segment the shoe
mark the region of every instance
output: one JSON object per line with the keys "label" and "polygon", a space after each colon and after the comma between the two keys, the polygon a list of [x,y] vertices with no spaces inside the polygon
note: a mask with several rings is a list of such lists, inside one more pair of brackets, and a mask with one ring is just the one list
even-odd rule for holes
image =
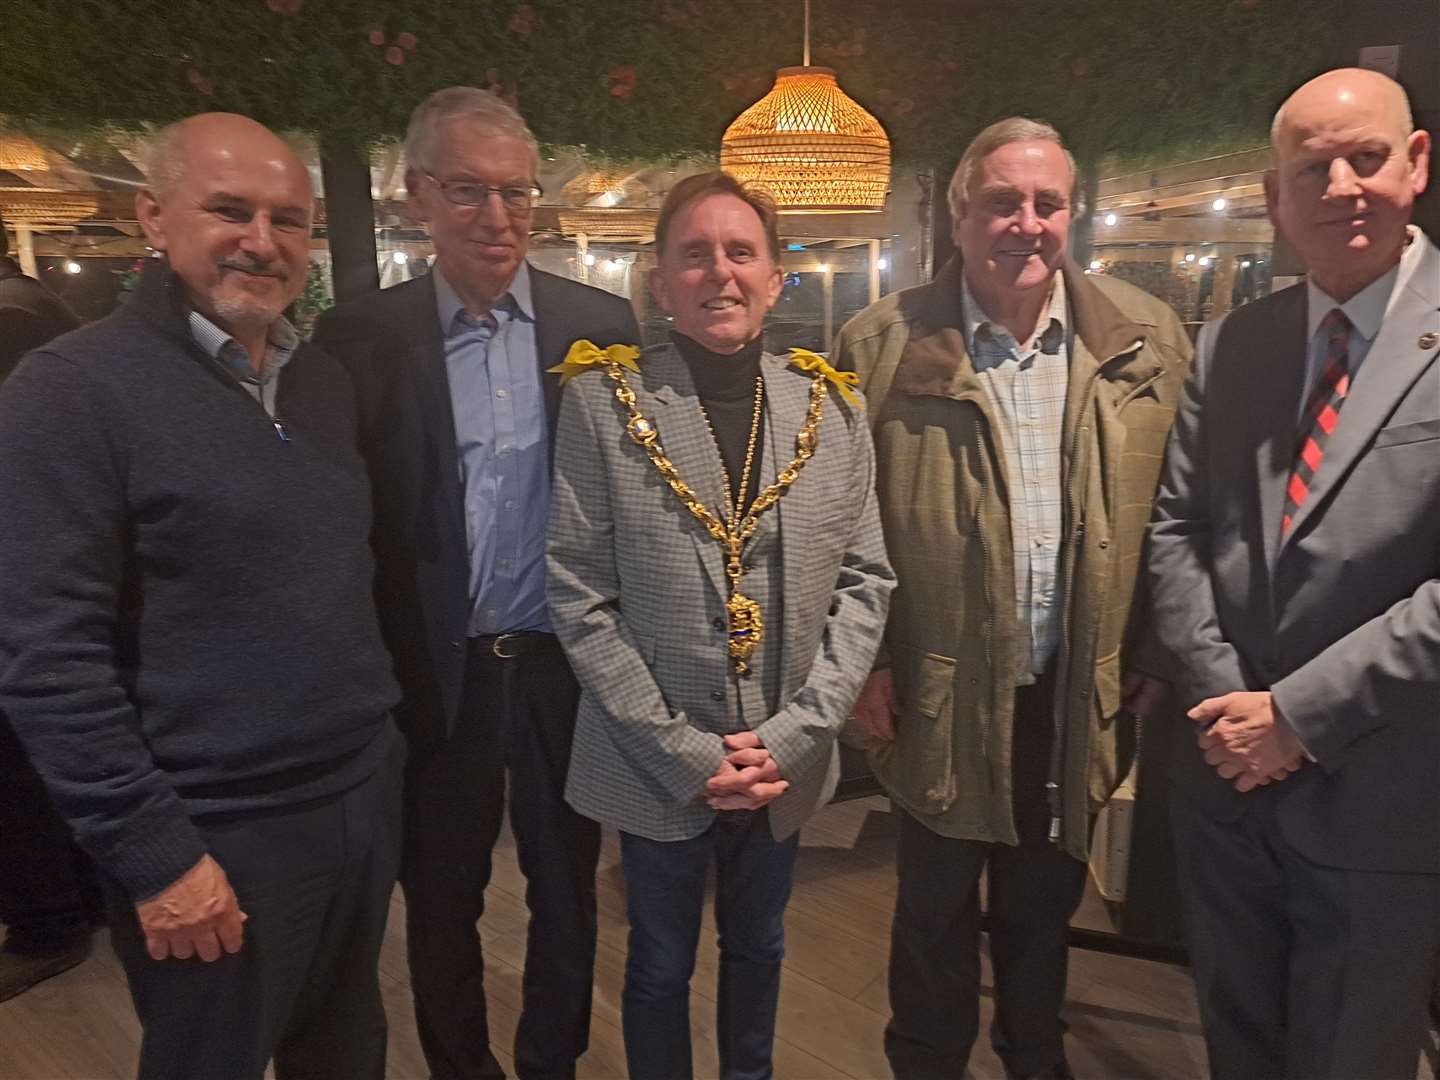
{"label": "shoe", "polygon": [[62,951],[30,955],[0,947],[0,1002],[15,997],[39,983],[79,965],[90,955],[92,947],[91,935],[88,932]]}

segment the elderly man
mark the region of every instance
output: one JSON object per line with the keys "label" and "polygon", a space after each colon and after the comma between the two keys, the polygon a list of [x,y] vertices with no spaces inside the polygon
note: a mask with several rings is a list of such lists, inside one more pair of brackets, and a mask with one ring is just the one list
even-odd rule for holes
{"label": "elderly man", "polygon": [[855,713],[871,741],[873,766],[901,815],[886,1051],[897,1078],[961,1076],[978,1027],[978,879],[986,870],[996,994],[995,1046],[1011,1077],[1067,1077],[1059,1011],[1065,991],[1068,923],[1082,896],[1092,819],[1127,772],[1137,723],[1163,693],[1163,684],[1136,674],[1137,633],[1132,608],[1143,531],[1190,346],[1172,310],[1121,281],[1082,273],[1066,256],[1075,182],[1074,163],[1053,127],[1012,117],[982,131],[964,152],[948,190],[958,254],[933,283],[886,298],[857,315],[841,332],[836,355],[861,375],[877,445],[877,485],[887,539],[899,580],[887,633],[888,665],[874,674]]}
{"label": "elderly man", "polygon": [[1212,1070],[1215,1077],[1413,1078],[1440,946],[1440,271],[1440,251],[1407,222],[1427,179],[1429,136],[1414,129],[1402,88],[1375,72],[1337,69],[1302,85],[1279,109],[1272,131],[1274,170],[1265,177],[1270,218],[1308,265],[1309,279],[1206,326],[1181,407],[1151,531],[1150,579],[1159,634],[1178,659],[1182,699],[1198,729],[1183,733],[1181,788],[1172,804],[1190,944]]}
{"label": "elderly man", "polygon": [[371,600],[370,507],[363,463],[354,447],[355,398],[343,370],[325,354],[301,344],[282,313],[304,287],[313,203],[306,168],[277,136],[245,117],[208,113],[166,128],[157,137],[136,214],[159,259],[148,267],[136,299],[114,314],[32,353],[0,391],[0,655],[0,701],[58,806],[104,875],[112,933],[143,1028],[141,1078],[258,1080],[273,1054],[277,1077],[382,1077],[387,1039],[375,968],[395,877],[402,745],[387,714],[397,698]]}
{"label": "elderly man", "polygon": [[379,612],[404,693],[399,721],[410,741],[403,868],[411,976],[422,1047],[436,1080],[503,1076],[488,1041],[481,946],[476,932],[509,787],[509,809],[531,916],[515,1062],[521,1077],[570,1077],[588,1041],[596,919],[595,874],[600,828],[568,807],[563,798],[579,690],[552,628],[545,600],[544,538],[550,498],[550,459],[559,399],[559,378],[545,373],[579,337],[606,344],[637,339],[634,317],[623,299],[531,268],[525,260],[537,187],[537,143],[520,116],[493,93],[454,86],[431,96],[414,111],[405,143],[411,208],[429,229],[437,253],[432,274],[337,308],[321,321],[318,336],[347,364],[360,397],[362,446],[375,488]]}

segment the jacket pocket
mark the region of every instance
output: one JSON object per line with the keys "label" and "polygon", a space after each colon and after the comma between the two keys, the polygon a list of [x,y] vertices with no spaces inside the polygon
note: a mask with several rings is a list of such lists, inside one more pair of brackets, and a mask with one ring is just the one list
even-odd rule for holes
{"label": "jacket pocket", "polygon": [[872,743],[872,752],[885,785],[904,802],[927,813],[942,814],[955,803],[956,791],[953,751],[955,659],[917,650],[895,660],[909,668],[905,682],[896,687],[900,697],[900,715],[896,723],[896,739],[889,743]]}
{"label": "jacket pocket", "polygon": [[1134,760],[1137,746],[1136,720],[1131,715],[1121,713],[1121,658],[1118,650],[1096,661],[1094,670],[1095,688],[1095,716],[1091,729],[1087,783],[1090,810],[1094,813],[1107,802],[1123,780]]}
{"label": "jacket pocket", "polygon": [[1380,429],[1377,433],[1373,444],[1376,449],[1435,439],[1440,438],[1440,418],[1394,425]]}

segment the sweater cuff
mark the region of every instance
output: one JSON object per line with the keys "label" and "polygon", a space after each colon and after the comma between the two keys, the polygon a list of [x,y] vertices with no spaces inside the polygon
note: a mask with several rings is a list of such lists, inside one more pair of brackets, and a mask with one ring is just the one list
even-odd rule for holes
{"label": "sweater cuff", "polygon": [[119,842],[97,860],[103,869],[119,882],[133,902],[138,904],[157,895],[194,867],[207,852],[206,848],[193,822],[182,814],[175,814],[158,821],[147,821],[127,829]]}

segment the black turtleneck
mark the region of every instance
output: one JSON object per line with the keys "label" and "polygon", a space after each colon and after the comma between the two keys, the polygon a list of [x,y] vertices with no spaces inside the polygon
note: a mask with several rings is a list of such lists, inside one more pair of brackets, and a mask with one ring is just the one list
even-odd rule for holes
{"label": "black turtleneck", "polygon": [[[712,352],[691,338],[673,330],[670,337],[688,367],[701,404],[709,418],[722,459],[733,484],[739,484],[754,416],[755,383],[760,371],[762,339],[758,336],[737,353],[723,354]],[[764,440],[762,431],[755,448],[749,482],[744,497],[744,505],[747,509],[760,490]]]}

